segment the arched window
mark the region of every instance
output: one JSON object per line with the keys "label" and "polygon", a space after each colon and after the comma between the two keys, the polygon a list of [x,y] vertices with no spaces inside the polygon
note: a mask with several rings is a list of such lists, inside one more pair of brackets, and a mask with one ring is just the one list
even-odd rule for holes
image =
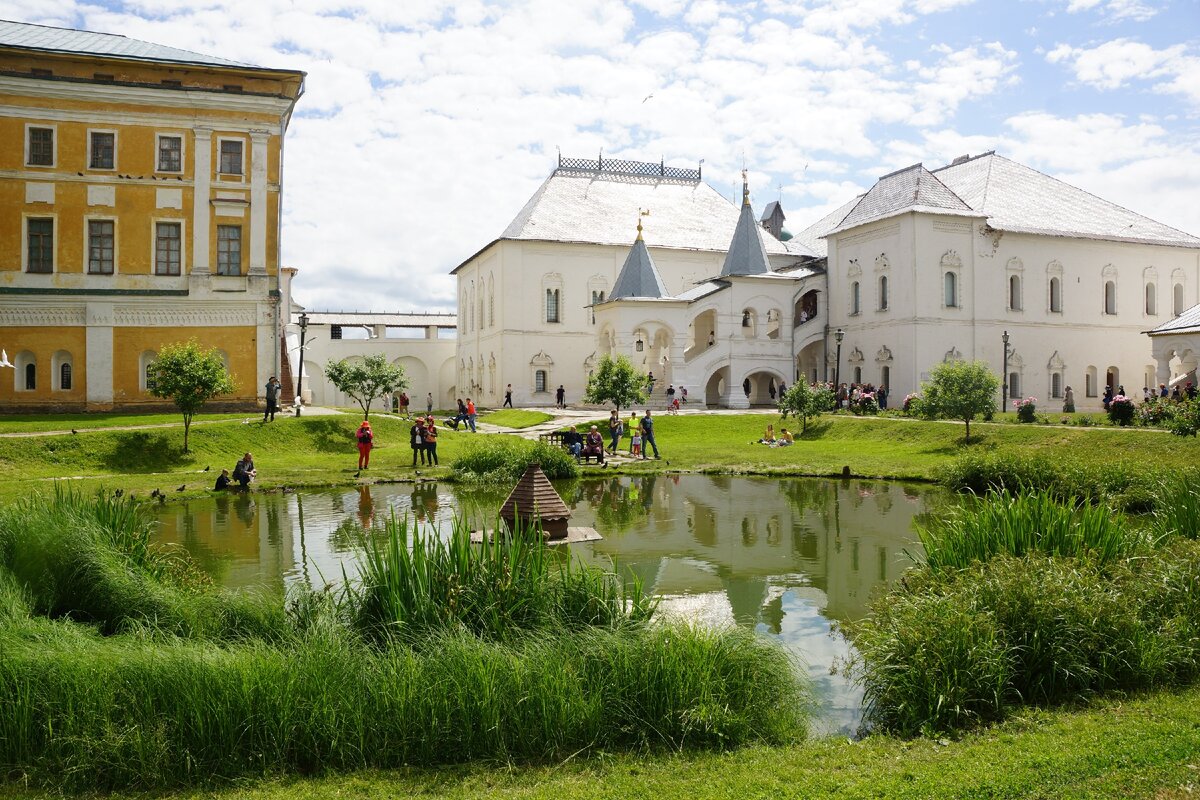
{"label": "arched window", "polygon": [[1052,374],[1051,379],[1051,398],[1062,398],[1062,374],[1057,372]]}
{"label": "arched window", "polygon": [[1105,282],[1104,289],[1104,313],[1107,315],[1115,315],[1117,312],[1116,299],[1116,292],[1115,281],[1110,280]]}
{"label": "arched window", "polygon": [[858,384],[862,384],[862,370],[861,366],[854,367],[853,378],[854,383]]}
{"label": "arched window", "polygon": [[492,276],[489,275],[488,280],[488,323],[489,327],[493,327],[495,324],[495,305],[494,284]]}
{"label": "arched window", "polygon": [[1049,285],[1049,311],[1056,313],[1061,313],[1062,309],[1062,285],[1060,277],[1051,277]]}
{"label": "arched window", "polygon": [[1022,310],[1022,303],[1021,280],[1019,275],[1014,274],[1009,276],[1008,289],[1008,298],[1009,310],[1018,311]]}
{"label": "arched window", "polygon": [[944,305],[947,307],[955,307],[959,306],[958,299],[957,274],[953,272],[947,271],[944,275]]}
{"label": "arched window", "polygon": [[885,365],[881,367],[880,386],[886,388],[890,386],[890,365]]}
{"label": "arched window", "polygon": [[62,363],[59,369],[59,388],[64,391],[72,389],[72,365],[69,363]]}
{"label": "arched window", "polygon": [[851,283],[851,302],[850,315],[858,315],[861,309],[860,300],[860,284],[857,280]]}
{"label": "arched window", "polygon": [[139,362],[139,377],[140,389],[143,391],[149,391],[153,384],[149,374],[149,368],[156,358],[157,354],[153,351],[145,351],[140,355]]}
{"label": "arched window", "polygon": [[556,288],[546,290],[545,311],[547,323],[560,323],[560,290]]}
{"label": "arched window", "polygon": [[1085,374],[1085,395],[1089,397],[1097,397],[1097,369],[1093,366],[1089,366]]}
{"label": "arched window", "polygon": [[35,362],[30,361],[24,365],[24,390],[28,391],[32,391],[36,389],[37,373]]}
{"label": "arched window", "polygon": [[535,383],[534,392],[543,392],[547,391],[547,372],[544,370],[535,370]]}
{"label": "arched window", "polygon": [[1156,292],[1156,287],[1154,283],[1147,283],[1145,286],[1145,313],[1148,315],[1157,315]]}
{"label": "arched window", "polygon": [[1008,390],[1010,399],[1016,399],[1021,397],[1020,375],[1018,372],[1009,372]]}
{"label": "arched window", "polygon": [[591,313],[591,320],[592,324],[595,324],[595,314],[594,307],[599,304],[603,303],[605,300],[605,292],[602,290],[591,290],[591,297],[592,308]]}
{"label": "arched window", "polygon": [[1173,312],[1174,316],[1178,316],[1182,314],[1184,310],[1184,290],[1182,284],[1176,283],[1173,288]]}
{"label": "arched window", "polygon": [[885,275],[879,277],[879,310],[887,310],[889,305],[888,292],[888,277]]}

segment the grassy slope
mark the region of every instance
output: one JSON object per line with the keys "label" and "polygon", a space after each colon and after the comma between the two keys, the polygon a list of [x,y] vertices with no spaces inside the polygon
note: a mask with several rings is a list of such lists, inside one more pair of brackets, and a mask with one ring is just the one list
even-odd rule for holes
{"label": "grassy slope", "polygon": [[[0,434],[6,433],[78,430],[124,426],[182,424],[182,417],[178,412],[165,413],[84,413],[0,415]],[[261,411],[255,412],[230,412],[198,415],[192,423],[201,422],[253,418],[261,419]]]}
{"label": "grassy slope", "polygon": [[478,421],[508,428],[519,429],[534,426],[554,419],[553,415],[542,412],[516,409],[503,409],[483,414],[478,417]]}
{"label": "grassy slope", "polygon": [[[755,747],[729,753],[643,756],[602,756],[552,767],[522,768],[475,766],[389,772],[371,771],[345,776],[256,783],[215,792],[187,792],[178,797],[271,800],[341,797],[516,798],[695,798],[699,800],[767,798],[888,798],[896,800],[935,798],[1185,798],[1200,784],[1200,724],[1194,719],[1200,688],[1184,692],[1102,703],[1082,712],[1038,712],[955,742],[872,737],[857,743],[832,738],[784,748]],[[0,796],[27,798],[41,796],[12,787],[0,789]]]}

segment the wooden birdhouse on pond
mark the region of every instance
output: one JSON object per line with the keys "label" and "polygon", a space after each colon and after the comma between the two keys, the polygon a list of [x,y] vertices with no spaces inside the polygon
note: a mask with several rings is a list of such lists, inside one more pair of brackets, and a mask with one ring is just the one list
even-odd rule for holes
{"label": "wooden birdhouse on pond", "polygon": [[568,535],[567,525],[571,512],[554,488],[537,463],[529,465],[501,508],[500,514],[510,533],[516,531],[518,519],[522,531],[531,531],[540,523],[544,538],[551,541],[564,540]]}

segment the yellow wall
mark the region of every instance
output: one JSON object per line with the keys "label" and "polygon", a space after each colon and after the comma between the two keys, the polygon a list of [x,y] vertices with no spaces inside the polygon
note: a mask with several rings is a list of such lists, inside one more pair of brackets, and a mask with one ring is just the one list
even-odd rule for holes
{"label": "yellow wall", "polygon": [[[0,340],[12,362],[16,362],[21,351],[33,352],[37,369],[37,387],[34,391],[16,390],[17,380],[23,386],[23,376],[17,375],[17,369],[0,368],[0,405],[7,403],[50,405],[61,403],[83,403],[86,395],[86,335],[84,327],[0,327]],[[68,391],[53,391],[52,361],[54,354],[59,351],[71,353],[72,373],[72,389]]]}
{"label": "yellow wall", "polygon": [[225,352],[229,359],[229,369],[235,385],[234,394],[221,400],[242,399],[254,400],[257,393],[257,352],[256,329],[251,327],[195,328],[131,327],[113,328],[113,390],[114,404],[145,402],[156,400],[140,388],[141,381],[140,368],[142,353],[148,351],[158,352],[164,345],[195,339],[206,349],[215,347]]}

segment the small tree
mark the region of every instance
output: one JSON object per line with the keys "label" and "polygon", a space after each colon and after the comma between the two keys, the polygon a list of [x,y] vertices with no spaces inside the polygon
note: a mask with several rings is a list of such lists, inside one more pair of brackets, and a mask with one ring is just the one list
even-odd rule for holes
{"label": "small tree", "polygon": [[340,360],[327,362],[325,369],[325,376],[336,388],[356,401],[364,411],[364,419],[369,419],[369,410],[375,398],[382,397],[407,388],[408,382],[403,367],[389,363],[386,357],[382,355],[365,356],[361,361]]}
{"label": "small tree", "polygon": [[995,397],[1000,384],[1000,378],[989,370],[987,363],[954,361],[941,363],[933,369],[930,381],[922,387],[923,398],[920,406],[922,414],[932,419],[962,419],[966,426],[966,441],[970,439],[969,422],[977,416],[985,415],[995,410]]}
{"label": "small tree", "polygon": [[203,349],[194,339],[184,343],[169,344],[163,347],[156,358],[147,368],[147,388],[151,395],[172,400],[182,413],[185,427],[183,450],[188,453],[190,426],[193,416],[208,400],[218,395],[232,393],[235,389],[234,383],[217,349]]}
{"label": "small tree", "polygon": [[793,384],[780,398],[779,404],[781,412],[785,418],[790,413],[801,420],[802,426],[801,435],[806,432],[809,419],[814,419],[824,412],[831,410],[834,405],[834,394],[824,387],[816,388],[809,386],[806,381],[800,380]]}
{"label": "small tree", "polygon": [[636,370],[626,356],[621,355],[614,358],[605,355],[601,358],[593,375],[589,378],[584,400],[589,403],[601,404],[612,402],[619,413],[621,408],[645,402],[647,379],[646,375]]}

